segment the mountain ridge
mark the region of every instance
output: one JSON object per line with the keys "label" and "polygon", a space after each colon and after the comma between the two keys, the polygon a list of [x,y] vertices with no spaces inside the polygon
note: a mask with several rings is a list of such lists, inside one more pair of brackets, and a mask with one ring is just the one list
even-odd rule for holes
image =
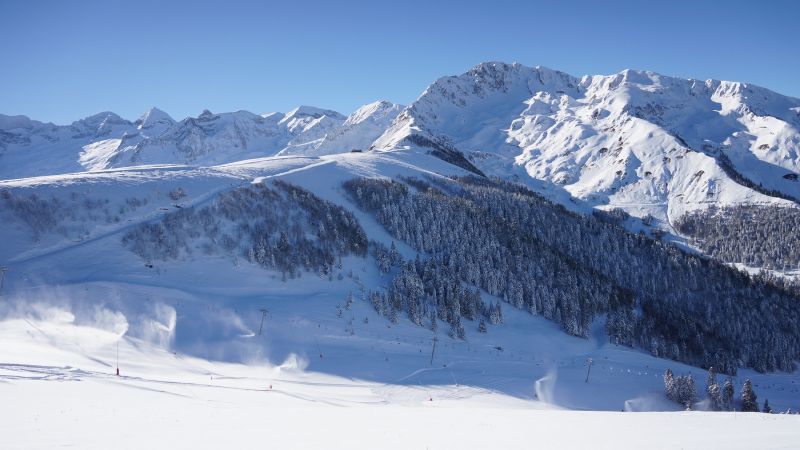
{"label": "mountain ridge", "polygon": [[135,122],[104,111],[64,126],[42,123],[23,116],[0,116],[0,179],[152,164],[182,164],[208,166],[277,155],[315,156],[356,151],[424,151],[477,174],[515,180],[567,206],[580,202],[585,208],[622,209],[637,218],[653,217],[657,226],[670,231],[675,218],[695,209],[740,204],[795,205],[800,194],[800,100],[749,83],[677,78],[645,70],[626,69],[612,75],[586,75],[578,77],[542,66],[531,67],[494,61],[481,63],[462,74],[438,78],[407,108],[384,100],[366,104],[349,115],[311,106],[300,106],[287,113],[254,114],[246,111],[213,114],[209,111],[177,121],[154,107]]}
{"label": "mountain ridge", "polygon": [[711,80],[703,81],[664,76],[648,71],[624,70],[618,74],[576,77],[549,68],[492,62],[482,63],[462,75],[439,78],[373,143],[375,149],[386,150],[409,145],[411,140],[445,143],[465,154],[475,166],[489,175],[521,181],[535,188],[545,181],[544,193],[563,190],[592,207],[623,209],[636,217],[653,216],[667,229],[675,216],[710,204],[771,203],[790,205],[800,196],[800,185],[794,181],[800,166],[800,101],[747,83]]}
{"label": "mountain ridge", "polygon": [[258,157],[293,154],[321,155],[365,148],[381,133],[402,107],[384,100],[366,105],[354,112],[352,117],[330,110],[309,106],[300,106],[285,114],[277,113],[259,115],[246,111],[240,111],[216,114],[206,110],[197,116],[175,121],[169,114],[153,107],[135,121],[129,121],[111,112],[102,112],[63,126],[35,121],[25,116],[0,116],[0,179],[10,179],[152,164],[187,164],[205,166],[227,163]]}

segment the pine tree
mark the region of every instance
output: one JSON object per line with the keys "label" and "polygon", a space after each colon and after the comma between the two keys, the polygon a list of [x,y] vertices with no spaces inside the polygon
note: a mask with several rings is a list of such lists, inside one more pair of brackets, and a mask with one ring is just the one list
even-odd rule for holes
{"label": "pine tree", "polygon": [[501,324],[503,320],[502,315],[501,303],[497,302],[489,306],[489,313],[488,318],[490,323],[494,325]]}
{"label": "pine tree", "polygon": [[460,320],[460,316],[456,316],[454,321],[451,322],[451,326],[448,332],[448,334],[451,338],[465,340],[466,336],[465,330]]}
{"label": "pine tree", "polygon": [[666,394],[667,398],[674,401],[676,397],[675,394],[675,386],[673,372],[668,367],[664,374],[664,381]]}
{"label": "pine tree", "polygon": [[717,380],[715,368],[710,367],[708,372],[706,392],[708,396],[710,403],[711,410],[718,411],[722,408],[722,392]]}
{"label": "pine tree", "polygon": [[725,382],[722,391],[722,406],[724,410],[730,411],[733,407],[733,403],[734,389],[732,380],[729,377]]}
{"label": "pine tree", "polygon": [[693,404],[696,398],[696,392],[694,378],[690,375],[687,376],[679,377],[682,382],[680,385],[681,386],[680,393],[681,399],[680,403],[686,406],[686,410],[691,410]]}
{"label": "pine tree", "polygon": [[769,407],[768,399],[765,399],[762,412],[771,414],[773,412],[770,406]]}
{"label": "pine tree", "polygon": [[349,311],[354,302],[354,297],[352,291],[350,291],[347,296],[346,298],[345,305],[345,309]]}
{"label": "pine tree", "polygon": [[485,322],[483,318],[481,318],[479,324],[478,331],[481,333],[486,333],[487,331],[487,327]]}
{"label": "pine tree", "polygon": [[757,397],[753,389],[751,379],[746,379],[743,385],[741,394],[742,408],[742,412],[758,412],[759,410],[757,401]]}
{"label": "pine tree", "polygon": [[390,265],[395,266],[399,266],[402,262],[402,258],[399,253],[397,249],[396,245],[394,241],[392,241],[388,256]]}
{"label": "pine tree", "polygon": [[664,380],[667,398],[683,406],[688,410],[690,410],[696,398],[696,394],[695,383],[692,375],[688,375],[675,377],[670,369],[666,369],[664,376]]}

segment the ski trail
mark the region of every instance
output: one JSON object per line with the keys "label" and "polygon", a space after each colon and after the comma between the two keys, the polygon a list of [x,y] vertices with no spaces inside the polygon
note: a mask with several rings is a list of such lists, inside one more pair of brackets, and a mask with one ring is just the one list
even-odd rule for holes
{"label": "ski trail", "polygon": [[[127,382],[123,386],[184,397],[202,399],[193,389],[208,389],[272,393],[312,403],[338,407],[342,407],[351,404],[388,404],[384,398],[373,401],[360,401],[328,396],[319,394],[315,395],[300,393],[278,388],[264,388],[232,386],[217,383],[212,384],[164,379],[157,379],[138,376],[116,375],[109,373],[81,369],[70,366],[55,366],[33,365],[10,363],[0,363],[0,381],[79,381],[83,379],[93,379],[109,381],[116,380]],[[358,385],[344,385],[336,383],[310,383],[294,382],[294,384],[311,385],[322,387],[347,387],[369,391],[368,386]],[[150,387],[150,384],[162,385],[186,389],[192,395],[187,395],[167,390]],[[250,378],[243,379],[266,385],[269,381]],[[276,379],[282,383],[293,383],[292,380]],[[144,383],[144,386],[132,383]]]}
{"label": "ski trail", "polygon": [[[27,257],[19,256],[11,259],[8,263],[23,264],[43,258],[59,254],[103,239],[126,231],[143,223],[150,222],[173,211],[164,211],[159,208],[149,213],[123,225],[78,242],[63,243],[47,248]],[[336,160],[324,160],[274,174],[266,175],[253,178],[243,175],[239,175],[229,172],[215,169],[211,169],[239,182],[227,184],[212,189],[197,197],[190,203],[186,204],[184,208],[202,206],[210,202],[220,193],[227,190],[232,190],[249,184],[262,182],[265,180],[288,175],[328,164],[335,164]]]}

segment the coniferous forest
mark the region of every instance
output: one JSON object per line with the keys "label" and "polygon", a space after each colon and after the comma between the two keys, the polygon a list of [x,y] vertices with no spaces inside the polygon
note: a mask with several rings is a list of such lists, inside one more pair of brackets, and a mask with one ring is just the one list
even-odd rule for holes
{"label": "coniferous forest", "polygon": [[[800,317],[797,292],[760,277],[752,277],[711,259],[686,253],[671,245],[631,233],[618,226],[591,216],[579,216],[520,186],[500,181],[469,177],[444,181],[440,179],[392,181],[359,178],[345,183],[345,187],[359,207],[371,213],[394,236],[436,261],[461,281],[499,297],[512,306],[557,322],[570,335],[587,336],[593,320],[604,315],[606,330],[613,342],[644,349],[655,355],[705,367],[714,367],[723,373],[733,374],[741,365],[761,371],[792,370],[800,347],[800,334],[795,325]],[[441,303],[429,298],[430,309],[441,307]],[[452,318],[454,313],[436,313]]]}
{"label": "coniferous forest", "polygon": [[269,185],[261,183],[219,194],[212,204],[201,208],[189,207],[164,215],[160,221],[141,224],[125,234],[122,239],[123,245],[147,261],[176,259],[184,255],[196,253],[203,255],[235,255],[265,268],[280,271],[283,279],[296,277],[303,270],[329,276],[342,257],[351,254],[362,256],[366,255],[368,245],[366,235],[355,217],[348,211],[332,203],[322,200],[305,190],[279,180]]}
{"label": "coniferous forest", "polygon": [[[641,234],[633,234],[603,215],[577,215],[518,185],[484,178],[467,177],[450,179],[439,178],[390,180],[352,179],[343,186],[357,207],[371,214],[395,239],[405,242],[419,253],[415,260],[403,260],[395,246],[368,240],[356,217],[345,208],[323,200],[301,188],[282,181],[236,189],[219,195],[209,206],[185,208],[165,215],[161,220],[136,226],[123,237],[123,244],[147,261],[177,259],[185,254],[230,255],[281,273],[284,279],[299,276],[303,270],[331,278],[342,256],[371,254],[381,272],[391,274],[392,280],[385,289],[371,290],[364,296],[386,320],[397,322],[403,315],[416,325],[436,328],[441,321],[449,327],[446,334],[457,339],[466,339],[465,326],[484,332],[503,321],[503,308],[517,308],[558,323],[570,335],[587,337],[598,319],[613,343],[642,349],[656,355],[734,375],[739,367],[751,367],[759,371],[792,370],[800,349],[800,333],[794,325],[800,320],[800,296],[796,288],[764,275],[750,276],[708,257],[691,254]],[[701,217],[680,225],[690,234],[700,226]],[[486,293],[502,300],[504,304],[483,299]]]}
{"label": "coniferous forest", "polygon": [[784,207],[749,205],[740,205],[723,208],[713,208],[695,211],[681,217],[675,224],[676,230],[682,234],[691,237],[706,254],[723,261],[740,263],[753,267],[761,267],[774,270],[792,270],[800,267],[800,223],[800,209],[792,207]]}

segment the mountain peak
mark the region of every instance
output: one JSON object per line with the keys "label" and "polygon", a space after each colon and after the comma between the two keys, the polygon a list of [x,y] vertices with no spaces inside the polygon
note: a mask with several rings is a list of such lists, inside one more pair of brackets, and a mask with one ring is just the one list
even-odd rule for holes
{"label": "mountain peak", "polygon": [[283,120],[289,120],[293,118],[305,117],[318,118],[325,116],[335,119],[343,120],[346,118],[342,114],[332,110],[329,110],[311,106],[301,105],[287,113]]}
{"label": "mountain peak", "polygon": [[139,129],[145,129],[150,128],[156,125],[171,125],[175,123],[174,119],[167,113],[155,107],[151,107],[148,111],[143,114],[138,121],[139,125],[138,126]]}
{"label": "mountain peak", "polygon": [[100,124],[104,122],[117,123],[126,122],[125,120],[115,113],[110,111],[104,111],[86,117],[73,123],[94,124]]}
{"label": "mountain peak", "polygon": [[0,114],[0,130],[6,130],[19,128],[24,129],[29,129],[38,126],[42,125],[42,122],[37,121],[33,120],[28,117],[24,115],[8,115]]}
{"label": "mountain peak", "polygon": [[395,104],[386,100],[379,100],[377,101],[363,105],[350,115],[345,123],[347,125],[352,125],[357,124],[369,119],[378,120],[391,115],[392,119],[404,108],[402,105]]}

